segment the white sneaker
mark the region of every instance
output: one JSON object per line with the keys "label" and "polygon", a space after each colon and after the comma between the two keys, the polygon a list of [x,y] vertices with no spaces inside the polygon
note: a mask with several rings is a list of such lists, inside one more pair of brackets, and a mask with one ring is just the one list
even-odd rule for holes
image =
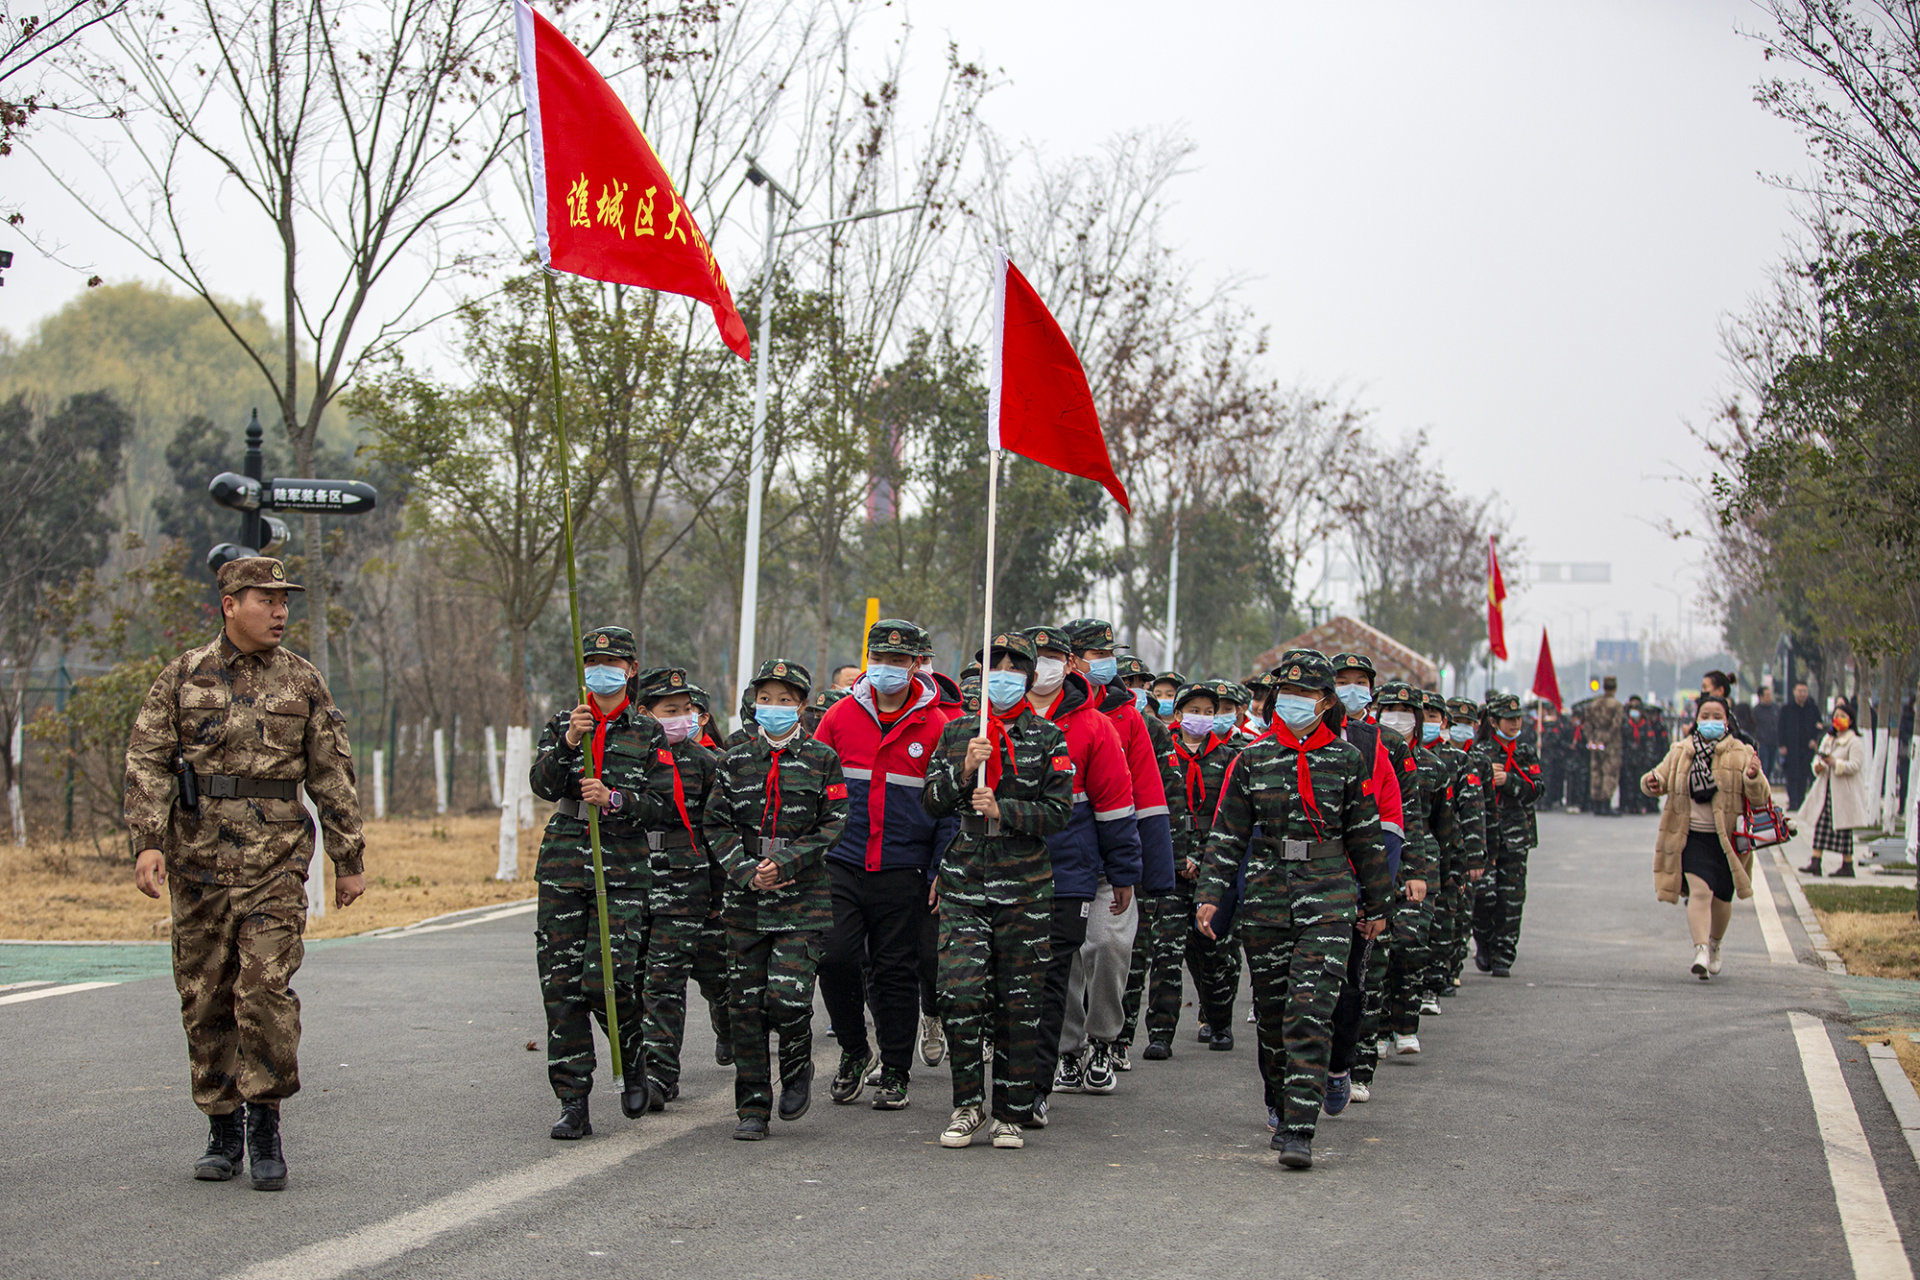
{"label": "white sneaker", "polygon": [[1711,940],[1709,944],[1709,953],[1708,974],[1716,976],[1721,972],[1723,964],[1721,940]]}
{"label": "white sneaker", "polygon": [[986,1117],[979,1106],[964,1106],[953,1111],[949,1124],[938,1139],[943,1147],[956,1149],[970,1146],[974,1136],[986,1123]]}
{"label": "white sneaker", "polygon": [[1395,1035],[1394,1040],[1394,1051],[1397,1056],[1416,1056],[1423,1052],[1416,1033],[1406,1035]]}
{"label": "white sneaker", "polygon": [[866,1086],[876,1087],[881,1083],[884,1067],[876,1061],[875,1066],[866,1077],[864,1082]]}
{"label": "white sneaker", "polygon": [[1257,1022],[1256,1009],[1250,1005],[1246,1015],[1245,1021],[1251,1024]]}
{"label": "white sneaker", "polygon": [[1350,1101],[1354,1103],[1365,1103],[1370,1101],[1371,1096],[1370,1085],[1356,1081],[1352,1081],[1350,1085],[1351,1094]]}
{"label": "white sneaker", "polygon": [[997,1120],[992,1123],[991,1138],[993,1147],[1001,1149],[1019,1149],[1024,1147],[1024,1136],[1020,1124]]}
{"label": "white sneaker", "polygon": [[1438,999],[1431,997],[1423,1000],[1420,1006],[1420,1012],[1423,1017],[1441,1016],[1443,1009]]}
{"label": "white sneaker", "polygon": [[920,1056],[924,1064],[930,1067],[938,1066],[944,1058],[947,1048],[943,1023],[940,1018],[930,1015],[923,1015],[921,1022]]}
{"label": "white sneaker", "polygon": [[1712,963],[1710,948],[1705,943],[1695,946],[1694,958],[1691,967],[1691,972],[1702,981],[1708,980],[1713,970],[1709,967]]}

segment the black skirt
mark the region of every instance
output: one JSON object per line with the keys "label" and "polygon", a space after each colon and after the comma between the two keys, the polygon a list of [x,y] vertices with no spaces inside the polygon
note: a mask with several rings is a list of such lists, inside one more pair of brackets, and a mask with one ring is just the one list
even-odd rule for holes
{"label": "black skirt", "polygon": [[1685,883],[1684,876],[1697,876],[1709,886],[1715,899],[1726,902],[1733,902],[1735,894],[1735,885],[1728,859],[1717,833],[1690,830],[1682,855],[1683,887]]}

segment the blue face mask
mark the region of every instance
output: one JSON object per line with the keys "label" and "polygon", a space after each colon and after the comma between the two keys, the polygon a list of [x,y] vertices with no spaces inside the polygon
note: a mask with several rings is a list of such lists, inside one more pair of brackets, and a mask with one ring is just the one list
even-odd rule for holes
{"label": "blue face mask", "polygon": [[987,673],[987,697],[994,710],[1004,712],[1014,705],[1027,694],[1027,677],[1025,673],[1017,670],[997,670]]}
{"label": "blue face mask", "polygon": [[888,665],[875,665],[868,668],[864,674],[876,692],[882,695],[891,696],[904,691],[911,682],[911,674],[907,668]]}
{"label": "blue face mask", "polygon": [[1266,732],[1268,726],[1268,722],[1255,715],[1249,713],[1245,722],[1245,729],[1254,736],[1258,736]]}
{"label": "blue face mask", "polygon": [[1213,733],[1224,735],[1231,733],[1235,726],[1235,716],[1231,713],[1220,713],[1213,716]]}
{"label": "blue face mask", "polygon": [[1463,744],[1472,742],[1477,736],[1474,726],[1467,724],[1452,724],[1449,728],[1449,736],[1454,743]]}
{"label": "blue face mask", "polygon": [[1296,734],[1310,727],[1321,717],[1317,700],[1301,696],[1280,693],[1275,695],[1274,714]]}
{"label": "blue face mask", "polygon": [[1512,742],[1517,740],[1519,736],[1518,730],[1511,732],[1496,729],[1495,734],[1502,742]]}
{"label": "blue face mask", "polygon": [[585,668],[585,685],[591,693],[610,697],[625,688],[628,678],[626,673],[619,665],[612,663],[596,663]]}
{"label": "blue face mask", "polygon": [[1422,725],[1422,744],[1433,744],[1439,741],[1444,731],[1444,726],[1437,723],[1427,723]]}
{"label": "blue face mask", "polygon": [[1337,698],[1350,717],[1359,717],[1373,701],[1373,693],[1366,684],[1347,684],[1336,686],[1335,693]]}
{"label": "blue face mask", "polygon": [[1089,660],[1088,678],[1097,686],[1104,686],[1112,683],[1117,676],[1117,659],[1112,657]]}
{"label": "blue face mask", "polygon": [[1148,700],[1148,692],[1144,689],[1135,689],[1134,694],[1134,703],[1136,710],[1144,716],[1147,712]]}
{"label": "blue face mask", "polygon": [[1696,732],[1703,738],[1709,741],[1720,739],[1726,732],[1727,726],[1725,720],[1702,720],[1697,723]]}
{"label": "blue face mask", "polygon": [[1171,717],[1175,709],[1173,699],[1157,699],[1158,714],[1163,719]]}
{"label": "blue face mask", "polygon": [[766,735],[773,738],[783,738],[796,727],[799,716],[799,708],[793,706],[773,704],[755,704],[754,709],[755,720]]}

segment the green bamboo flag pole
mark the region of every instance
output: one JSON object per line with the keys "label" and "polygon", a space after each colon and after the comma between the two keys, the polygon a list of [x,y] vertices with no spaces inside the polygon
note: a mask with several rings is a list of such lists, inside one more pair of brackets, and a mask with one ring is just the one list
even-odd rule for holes
{"label": "green bamboo flag pole", "polygon": [[[589,695],[584,685],[584,659],[571,508],[570,462],[565,424],[557,334],[557,292],[551,270],[544,271],[550,351],[556,464],[563,509],[563,538],[566,561],[569,612],[579,698],[583,703]],[[600,946],[607,1031],[614,1077],[624,1077],[616,1000],[603,855],[596,806],[585,806],[590,840]],[[585,776],[597,778],[599,765],[590,747],[585,752]]]}

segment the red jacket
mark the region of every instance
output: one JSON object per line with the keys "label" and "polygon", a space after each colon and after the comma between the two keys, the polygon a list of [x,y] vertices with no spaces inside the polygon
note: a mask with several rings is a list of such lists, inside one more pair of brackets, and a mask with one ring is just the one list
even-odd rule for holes
{"label": "red jacket", "polygon": [[848,694],[825,712],[813,736],[838,754],[848,787],[848,816],[843,833],[826,856],[871,871],[911,868],[930,872],[954,828],[951,820],[935,821],[921,804],[927,766],[952,713],[935,681],[924,673],[917,677],[904,714],[883,732],[869,681],[861,675]]}

